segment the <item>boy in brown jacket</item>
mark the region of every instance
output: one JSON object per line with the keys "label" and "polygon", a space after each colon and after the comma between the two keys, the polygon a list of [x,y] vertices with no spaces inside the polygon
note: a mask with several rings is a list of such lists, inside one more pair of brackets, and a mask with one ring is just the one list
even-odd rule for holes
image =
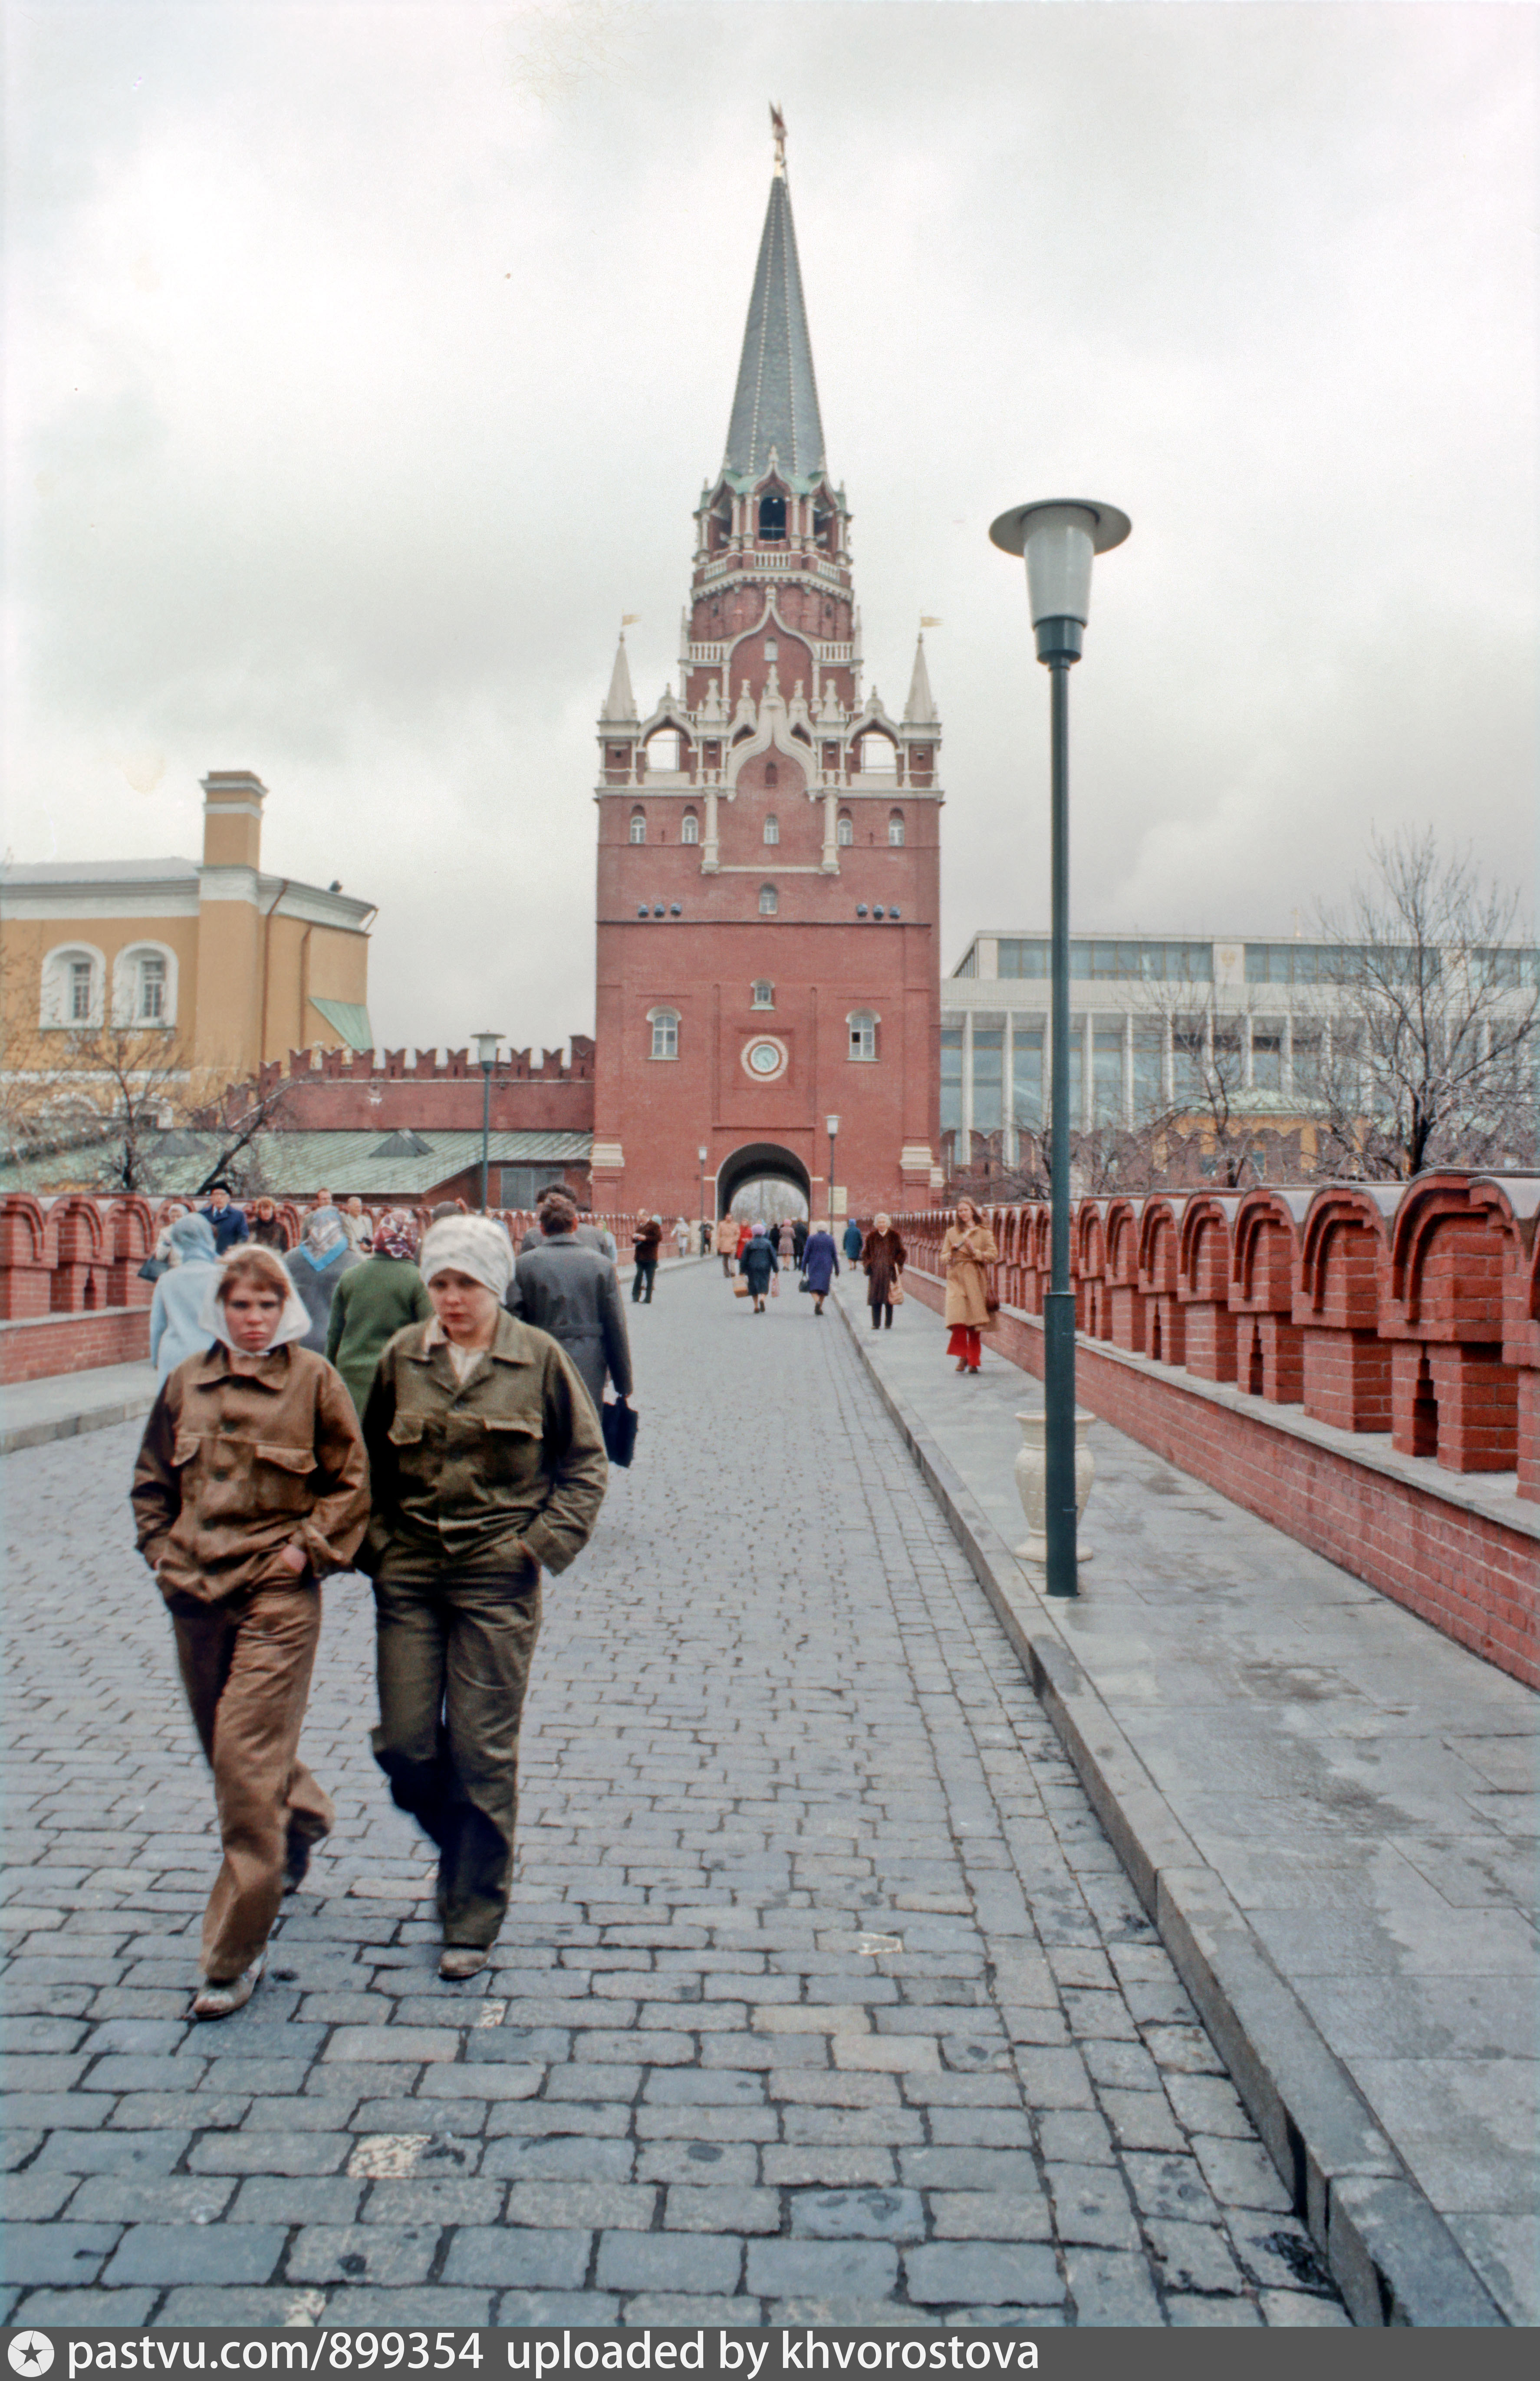
{"label": "boy in brown jacket", "polygon": [[310,1317],[274,1252],[249,1244],[231,1254],[213,1278],[201,1322],[213,1344],[179,1363],[164,1383],[147,1422],[131,1489],[139,1547],[153,1569],[173,1620],[177,1658],[194,1724],[213,1770],[224,1858],[205,1911],[196,2017],[223,2018],[249,2001],[265,1964],[265,1946],[283,1895],[302,1880],[313,1843],[331,1831],[334,1807],[297,1753],[321,1622],[320,1577],[350,1567],[369,1516],[368,1471],[353,1401],[329,1362],[300,1346]]}

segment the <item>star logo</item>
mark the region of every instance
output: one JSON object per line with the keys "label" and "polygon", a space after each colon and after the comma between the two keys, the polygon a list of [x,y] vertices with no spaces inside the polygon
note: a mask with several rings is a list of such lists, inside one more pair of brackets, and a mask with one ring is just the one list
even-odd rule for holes
{"label": "star logo", "polygon": [[28,2376],[40,2376],[47,2374],[55,2362],[55,2349],[47,2335],[34,2329],[18,2331],[6,2345],[10,2366],[16,2374]]}

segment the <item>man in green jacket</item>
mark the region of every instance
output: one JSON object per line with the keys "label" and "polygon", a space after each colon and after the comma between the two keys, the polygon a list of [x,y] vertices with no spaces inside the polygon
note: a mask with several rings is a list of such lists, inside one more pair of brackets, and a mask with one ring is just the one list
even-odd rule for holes
{"label": "man in green jacket", "polygon": [[374,1508],[360,1561],[375,1581],[380,1720],[373,1744],[397,1806],[412,1813],[439,1848],[438,1905],[444,1931],[440,1974],[463,1979],[483,1968],[507,1909],[512,1874],[520,1716],[541,1618],[541,1569],[564,1570],[593,1533],[608,1475],[598,1418],[579,1377],[556,1341],[501,1310],[514,1262],[507,1229],[493,1219],[464,1215],[436,1223],[423,1239],[421,1266],[434,1316],[396,1335],[380,1358],[363,1417]]}
{"label": "man in green jacket", "polygon": [[416,1261],[421,1235],[414,1216],[405,1209],[390,1211],[377,1226],[372,1255],[339,1278],[332,1298],[324,1354],[339,1372],[361,1419],[380,1354],[396,1333],[415,1322],[429,1320],[434,1311]]}

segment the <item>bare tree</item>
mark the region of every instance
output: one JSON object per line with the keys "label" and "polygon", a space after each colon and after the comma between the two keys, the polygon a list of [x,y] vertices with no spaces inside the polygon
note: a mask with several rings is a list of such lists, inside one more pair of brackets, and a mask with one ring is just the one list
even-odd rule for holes
{"label": "bare tree", "polygon": [[1346,905],[1319,914],[1322,940],[1332,946],[1305,1068],[1296,1044],[1296,1077],[1319,1119],[1317,1169],[1362,1178],[1396,1179],[1438,1166],[1480,1166],[1534,1162],[1537,1065],[1540,1061],[1540,995],[1534,949],[1519,946],[1520,895],[1478,874],[1468,849],[1445,851],[1432,827],[1371,838],[1374,876],[1355,885]]}
{"label": "bare tree", "polygon": [[1259,1154],[1265,1139],[1274,1138],[1275,1117],[1263,1121],[1247,1076],[1253,1025],[1251,995],[1221,1005],[1211,983],[1155,981],[1139,988],[1136,1032],[1168,1042],[1172,1057],[1171,1088],[1152,1083],[1135,1093],[1135,1135],[1148,1146],[1149,1188],[1178,1178],[1206,1178],[1228,1188],[1247,1187],[1262,1178]]}

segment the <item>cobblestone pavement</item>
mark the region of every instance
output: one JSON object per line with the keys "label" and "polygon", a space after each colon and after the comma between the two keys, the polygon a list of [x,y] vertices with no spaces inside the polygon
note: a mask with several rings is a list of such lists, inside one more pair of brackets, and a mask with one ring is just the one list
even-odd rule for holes
{"label": "cobblestone pavement", "polygon": [[214,1846],[209,1788],[175,1688],[167,1629],[129,1540],[124,1496],[136,1426],[17,1453],[3,1467],[15,1548],[8,1577],[5,2041],[9,2082],[5,2314],[55,2323],[935,2323],[1328,2325],[1347,2320],[1254,2133],[980,1592],[834,1319],[785,1294],[756,1320],[711,1266],[664,1274],[654,1307],[631,1311],[644,1417],[638,1468],[615,1483],[593,1548],[553,1589],[527,1716],[519,1883],[494,1966],[466,1987],[438,1982],[423,1843],[387,1803],[369,1753],[373,1615],[362,1581],[334,1585],[305,1751],[338,1801],[339,1828],[280,1925],[268,1980],[236,2020],[197,2028],[185,2016]]}

